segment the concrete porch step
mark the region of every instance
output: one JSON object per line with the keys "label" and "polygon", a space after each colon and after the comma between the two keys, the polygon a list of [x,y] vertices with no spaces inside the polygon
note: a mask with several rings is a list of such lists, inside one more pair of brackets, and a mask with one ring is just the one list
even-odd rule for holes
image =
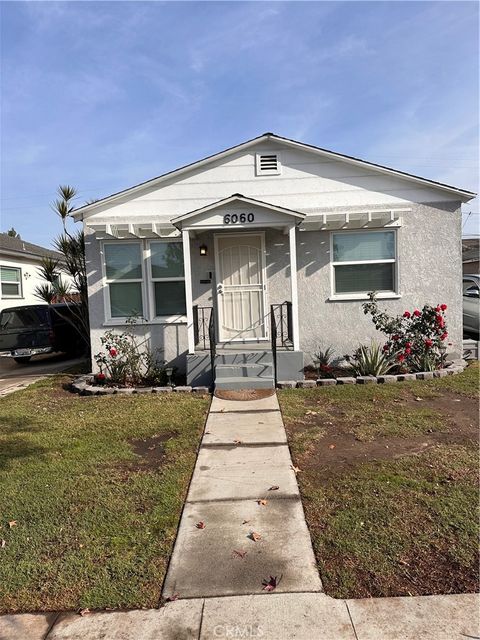
{"label": "concrete porch step", "polygon": [[231,390],[250,389],[274,388],[274,379],[272,378],[250,377],[236,376],[232,377],[216,378],[215,383],[215,389]]}
{"label": "concrete porch step", "polygon": [[215,368],[216,380],[233,377],[256,378],[273,378],[273,364],[267,363],[260,363],[251,364],[239,363],[237,364],[218,364]]}
{"label": "concrete porch step", "polygon": [[215,359],[215,364],[218,365],[245,364],[273,364],[273,356],[271,350],[245,351],[228,351],[224,350],[224,351],[217,352]]}

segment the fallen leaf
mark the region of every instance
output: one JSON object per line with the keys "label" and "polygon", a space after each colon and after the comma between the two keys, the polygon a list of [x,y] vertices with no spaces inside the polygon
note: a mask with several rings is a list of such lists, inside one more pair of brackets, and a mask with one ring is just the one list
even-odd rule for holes
{"label": "fallen leaf", "polygon": [[201,521],[195,524],[196,528],[200,529],[204,529],[206,525],[205,524],[203,521]]}
{"label": "fallen leaf", "polygon": [[279,581],[277,581],[277,577],[270,576],[268,580],[263,580],[262,583],[263,586],[262,589],[263,590],[270,592],[274,590],[277,586]]}
{"label": "fallen leaf", "polygon": [[13,528],[13,527],[17,526],[17,521],[15,520],[11,520],[13,521],[9,521],[9,528]]}
{"label": "fallen leaf", "polygon": [[259,499],[255,502],[260,505],[265,506],[267,505],[267,500],[265,499]]}
{"label": "fallen leaf", "polygon": [[270,491],[274,491],[279,490],[279,486],[275,485],[273,485],[267,490]]}
{"label": "fallen leaf", "polygon": [[250,520],[243,520],[242,524],[244,524],[242,525],[246,524],[250,523]]}
{"label": "fallen leaf", "polygon": [[85,609],[80,609],[79,614],[79,615],[83,617],[84,616],[91,613],[89,608],[83,608]]}
{"label": "fallen leaf", "polygon": [[167,602],[172,602],[178,600],[180,594],[176,593],[171,596],[168,597],[164,600]]}
{"label": "fallen leaf", "polygon": [[415,397],[415,401],[421,401],[424,399],[420,397]]}
{"label": "fallen leaf", "polygon": [[330,444],[329,447],[329,449],[333,449],[337,446],[334,444]]}
{"label": "fallen leaf", "polygon": [[252,531],[249,535],[248,537],[255,542],[261,539],[261,535],[256,532]]}
{"label": "fallen leaf", "polygon": [[238,557],[239,558],[244,559],[248,552],[246,551],[233,550],[233,556],[234,558]]}
{"label": "fallen leaf", "polygon": [[295,473],[296,474],[302,471],[297,467],[293,465],[290,465],[290,467]]}

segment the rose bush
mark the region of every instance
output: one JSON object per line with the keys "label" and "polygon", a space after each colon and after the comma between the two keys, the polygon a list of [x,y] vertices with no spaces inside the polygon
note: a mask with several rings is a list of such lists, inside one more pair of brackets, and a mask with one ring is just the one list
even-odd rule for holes
{"label": "rose bush", "polygon": [[94,381],[98,384],[107,384],[123,386],[138,386],[152,384],[162,385],[166,383],[165,362],[159,358],[159,350],[150,351],[146,338],[142,339],[134,334],[135,320],[130,320],[128,329],[121,333],[117,333],[113,330],[108,330],[101,338],[102,350],[93,356],[100,372],[94,376]]}
{"label": "rose bush", "polygon": [[383,347],[383,351],[387,357],[397,362],[399,371],[429,371],[438,369],[444,366],[446,346],[445,342],[448,337],[445,314],[447,307],[446,303],[433,307],[427,304],[421,310],[416,309],[411,312],[407,309],[402,315],[391,316],[384,311],[380,311],[376,300],[375,293],[370,293],[370,302],[363,304],[364,314],[370,314],[376,329],[387,335],[387,341]]}

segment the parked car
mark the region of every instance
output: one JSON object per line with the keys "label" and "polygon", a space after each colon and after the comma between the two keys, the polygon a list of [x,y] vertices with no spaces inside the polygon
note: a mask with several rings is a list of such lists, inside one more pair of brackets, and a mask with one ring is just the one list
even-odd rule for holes
{"label": "parked car", "polygon": [[63,352],[74,355],[81,351],[81,339],[75,327],[78,322],[73,314],[71,306],[67,304],[41,304],[6,308],[0,313],[0,357],[13,357],[17,363],[22,364],[29,362],[32,356],[48,353]]}
{"label": "parked car", "polygon": [[470,274],[463,275],[463,332],[474,336],[478,341],[479,337],[480,296],[480,275]]}

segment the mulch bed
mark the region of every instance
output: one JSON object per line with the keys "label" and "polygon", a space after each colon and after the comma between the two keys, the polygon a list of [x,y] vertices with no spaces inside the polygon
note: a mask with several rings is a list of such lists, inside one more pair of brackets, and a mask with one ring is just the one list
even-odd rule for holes
{"label": "mulch bed", "polygon": [[237,390],[216,390],[214,396],[220,399],[227,400],[243,401],[258,400],[274,395],[275,391],[274,389],[241,389]]}

